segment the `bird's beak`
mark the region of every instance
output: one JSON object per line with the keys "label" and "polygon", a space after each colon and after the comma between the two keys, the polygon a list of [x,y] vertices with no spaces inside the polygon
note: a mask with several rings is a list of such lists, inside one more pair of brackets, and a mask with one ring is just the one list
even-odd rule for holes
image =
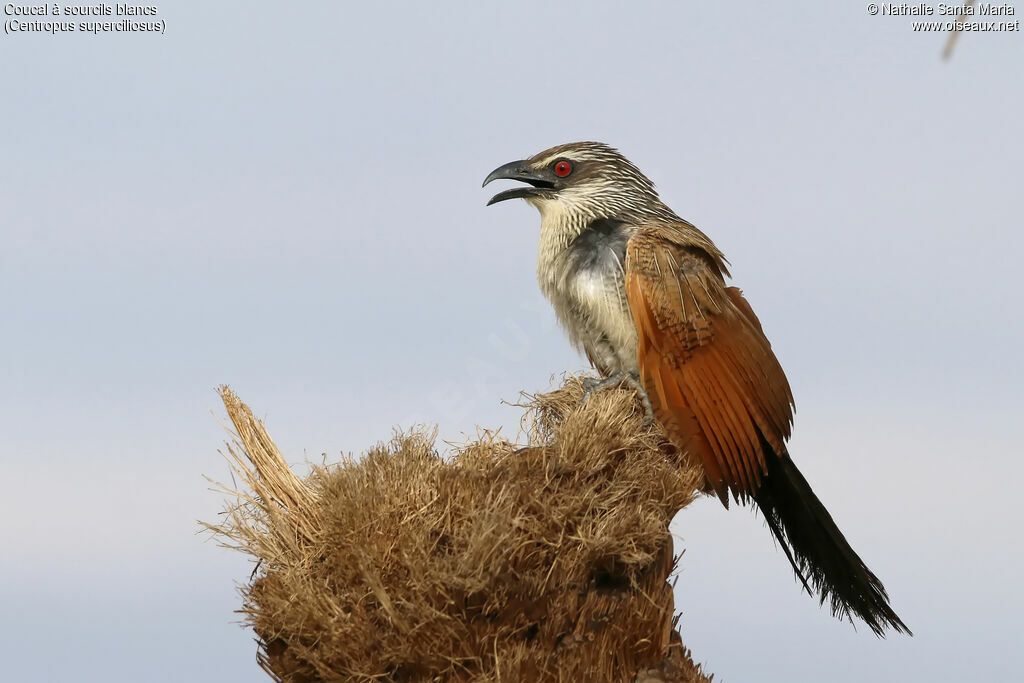
{"label": "bird's beak", "polygon": [[494,180],[503,179],[519,180],[526,183],[532,187],[519,187],[503,191],[497,194],[488,201],[487,205],[510,199],[543,195],[547,191],[555,189],[555,176],[547,170],[538,171],[531,168],[528,160],[519,160],[503,165],[491,172],[483,182],[483,187]]}

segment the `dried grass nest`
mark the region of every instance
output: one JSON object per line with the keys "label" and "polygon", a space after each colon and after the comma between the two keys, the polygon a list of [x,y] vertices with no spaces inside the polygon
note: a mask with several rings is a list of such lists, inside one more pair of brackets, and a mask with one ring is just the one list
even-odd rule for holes
{"label": "dried grass nest", "polygon": [[701,475],[666,442],[658,427],[645,427],[631,390],[605,390],[581,405],[581,377],[572,377],[552,393],[524,397],[526,445],[516,445],[488,431],[443,458],[434,447],[435,432],[419,431],[398,435],[363,455],[330,465],[315,465],[304,480],[291,470],[260,422],[227,386],[219,389],[237,438],[226,450],[239,486],[218,489],[232,497],[219,524],[205,524],[223,544],[254,557],[257,566],[243,590],[243,613],[258,637],[260,666],[278,681],[710,681],[694,663],[678,637],[670,576],[675,566],[668,523],[697,493]]}

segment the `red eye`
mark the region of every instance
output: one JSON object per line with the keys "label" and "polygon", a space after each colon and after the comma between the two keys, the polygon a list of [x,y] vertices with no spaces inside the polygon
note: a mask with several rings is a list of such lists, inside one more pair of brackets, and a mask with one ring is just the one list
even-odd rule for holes
{"label": "red eye", "polygon": [[557,176],[561,177],[565,177],[569,175],[573,170],[572,166],[570,162],[565,160],[561,160],[556,163],[554,167],[554,171]]}

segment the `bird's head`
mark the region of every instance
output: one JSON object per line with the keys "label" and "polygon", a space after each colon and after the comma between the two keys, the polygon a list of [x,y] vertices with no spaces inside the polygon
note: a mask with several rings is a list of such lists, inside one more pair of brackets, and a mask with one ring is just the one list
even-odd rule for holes
{"label": "bird's head", "polygon": [[598,142],[576,142],[557,146],[525,159],[500,166],[488,175],[483,185],[499,179],[518,180],[528,185],[503,191],[491,198],[488,205],[509,199],[522,198],[539,209],[543,220],[562,216],[575,222],[605,218],[616,218],[652,210],[667,210],[659,199],[652,182],[634,165],[614,148]]}

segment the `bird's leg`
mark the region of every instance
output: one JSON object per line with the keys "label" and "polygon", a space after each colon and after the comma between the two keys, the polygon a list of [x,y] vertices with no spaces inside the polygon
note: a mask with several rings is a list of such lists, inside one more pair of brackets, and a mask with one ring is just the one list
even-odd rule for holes
{"label": "bird's leg", "polygon": [[623,370],[604,379],[588,378],[583,378],[584,393],[580,403],[585,403],[593,393],[609,388],[616,387],[624,383],[631,387],[639,398],[644,408],[645,418],[642,424],[647,428],[654,420],[653,408],[648,394],[640,382],[638,373],[631,371]]}

